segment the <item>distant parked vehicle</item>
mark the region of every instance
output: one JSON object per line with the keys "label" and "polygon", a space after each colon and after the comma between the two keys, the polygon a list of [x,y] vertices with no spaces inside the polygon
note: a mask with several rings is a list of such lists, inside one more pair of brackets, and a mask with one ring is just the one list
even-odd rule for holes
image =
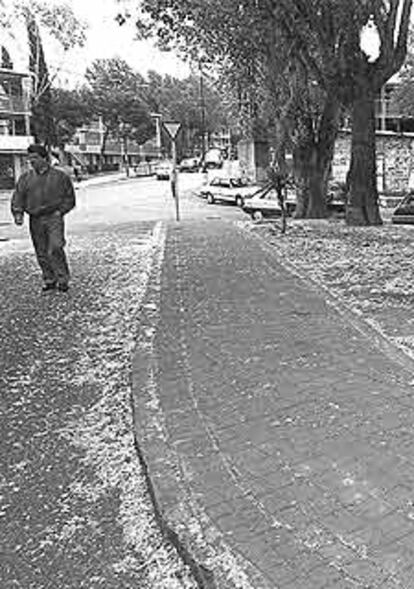
{"label": "distant parked vehicle", "polygon": [[[254,221],[260,221],[266,218],[273,218],[280,217],[282,213],[276,190],[268,185],[263,187],[260,191],[250,198],[245,200],[243,207],[243,211],[250,215]],[[288,191],[287,197],[285,203],[287,214],[291,215],[296,207],[296,194],[292,191]]]}
{"label": "distant parked vehicle", "polygon": [[414,224],[414,193],[405,196],[397,206],[393,212],[391,220],[393,224]]}
{"label": "distant parked vehicle", "polygon": [[179,167],[179,171],[182,172],[197,172],[199,169],[199,162],[198,158],[185,158],[180,162]]}
{"label": "distant parked vehicle", "polygon": [[221,169],[223,165],[223,158],[221,150],[217,148],[210,148],[206,153],[203,160],[202,165],[203,170],[206,171],[210,169]]}
{"label": "distant parked vehicle", "polygon": [[169,179],[173,169],[173,165],[171,161],[166,160],[158,163],[155,169],[155,173],[157,180],[167,180]]}
{"label": "distant parked vehicle", "polygon": [[344,182],[331,182],[328,188],[327,201],[327,209],[329,213],[343,215],[346,211],[346,205],[347,195],[346,186]]}
{"label": "distant parked vehicle", "polygon": [[218,176],[214,176],[205,186],[203,186],[199,193],[201,197],[205,198],[209,204],[213,204],[217,202],[228,202],[241,207],[246,199],[250,198],[253,194],[260,190],[261,186],[249,184],[248,181],[242,178],[234,178]]}

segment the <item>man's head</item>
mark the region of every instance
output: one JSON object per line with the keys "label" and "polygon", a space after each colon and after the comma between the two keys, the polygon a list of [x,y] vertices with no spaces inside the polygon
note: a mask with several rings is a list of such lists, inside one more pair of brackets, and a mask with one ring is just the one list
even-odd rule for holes
{"label": "man's head", "polygon": [[29,162],[33,168],[37,172],[41,172],[49,166],[48,152],[44,146],[37,144],[33,144],[28,147],[28,156]]}

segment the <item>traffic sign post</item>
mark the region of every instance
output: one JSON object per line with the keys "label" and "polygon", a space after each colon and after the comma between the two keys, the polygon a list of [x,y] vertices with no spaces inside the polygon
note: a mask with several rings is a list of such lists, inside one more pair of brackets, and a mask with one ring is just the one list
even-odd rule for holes
{"label": "traffic sign post", "polygon": [[172,195],[175,201],[176,215],[176,220],[180,221],[179,202],[178,180],[177,161],[177,146],[176,141],[178,133],[181,127],[181,124],[177,122],[164,122],[164,126],[167,132],[170,137],[172,142],[172,146],[173,168],[171,175],[171,187]]}

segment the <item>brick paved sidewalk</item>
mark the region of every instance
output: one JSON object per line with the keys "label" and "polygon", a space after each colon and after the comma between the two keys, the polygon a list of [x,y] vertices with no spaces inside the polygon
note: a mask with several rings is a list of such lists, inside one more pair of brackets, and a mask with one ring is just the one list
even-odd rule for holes
{"label": "brick paved sidewalk", "polygon": [[374,345],[370,337],[357,330],[316,292],[278,263],[275,257],[252,236],[225,222],[207,221],[170,227],[164,259],[160,259],[142,313],[142,334],[134,365],[136,432],[153,481],[156,499],[168,525],[176,532],[182,544],[200,564],[201,586],[224,588],[317,589],[321,588],[414,588],[414,401],[413,376]]}

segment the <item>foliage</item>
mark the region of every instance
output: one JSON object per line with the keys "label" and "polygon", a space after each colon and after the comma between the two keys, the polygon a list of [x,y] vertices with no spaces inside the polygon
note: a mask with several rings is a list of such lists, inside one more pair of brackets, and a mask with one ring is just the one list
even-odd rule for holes
{"label": "foliage", "polygon": [[[375,156],[374,97],[381,87],[401,66],[406,55],[407,34],[412,0],[268,0],[241,0],[235,3],[230,0],[212,0],[202,3],[197,0],[144,0],[141,4],[141,15],[138,20],[138,28],[141,35],[155,34],[161,45],[167,47],[176,46],[194,59],[204,55],[210,60],[223,66],[229,64],[240,80],[244,92],[256,91],[258,79],[269,92],[272,116],[278,119],[280,108],[287,103],[273,88],[281,79],[280,73],[288,68],[287,80],[302,78],[301,87],[306,89],[304,106],[311,95],[306,80],[314,79],[327,101],[321,112],[326,124],[322,127],[314,147],[320,146],[324,153],[314,155],[320,166],[318,173],[322,190],[328,162],[331,153],[339,105],[350,106],[354,119],[351,167],[349,176],[350,206],[349,223],[380,223],[375,173]],[[361,48],[361,32],[369,23],[377,29],[380,40],[379,58],[371,61]],[[300,108],[296,112],[305,112],[305,117],[298,118],[303,128],[311,129],[305,109]],[[292,126],[282,125],[282,138],[287,128]],[[361,126],[364,119],[367,123],[365,133]],[[255,101],[253,96],[253,111],[255,116]],[[305,133],[306,140],[313,139]]]}
{"label": "foliage", "polygon": [[[68,3],[54,3],[50,5],[38,0],[12,0],[8,2],[0,1],[0,12],[3,26],[13,35],[13,25],[23,23],[26,29],[29,54],[29,68],[33,75],[32,79],[33,83],[31,92],[32,108],[32,132],[37,141],[50,145],[55,141],[55,132],[52,111],[52,98],[51,87],[54,77],[58,71],[51,75],[45,54],[44,43],[45,38],[53,38],[64,53],[73,47],[84,44],[86,25],[76,17]],[[11,62],[3,52],[2,61],[8,68]]]}
{"label": "foliage", "polygon": [[[204,73],[201,81],[201,73],[197,76],[193,74],[184,79],[178,79],[168,75],[162,76],[154,71],[150,71],[147,76],[148,84],[146,91],[147,100],[152,112],[160,113],[164,120],[175,120],[181,123],[182,129],[181,137],[184,141],[184,149],[192,152],[196,143],[201,144],[203,132],[211,133],[224,126],[229,126],[231,117],[223,99],[223,94]],[[201,93],[201,82],[204,86]]]}
{"label": "foliage", "polygon": [[403,112],[405,116],[412,118],[414,115],[414,32],[412,29],[409,35],[408,48],[408,52],[406,61],[398,76],[398,84],[391,96],[391,108],[395,108],[399,112]]}
{"label": "foliage", "polygon": [[43,46],[38,26],[34,18],[31,13],[27,13],[26,18],[26,24],[30,50],[29,59],[29,70],[34,73],[33,84],[31,125],[33,134],[36,141],[49,145],[53,142],[55,132],[53,118],[51,112],[51,92],[48,69],[45,58]]}
{"label": "foliage", "polygon": [[119,58],[95,60],[87,70],[86,74],[89,90],[89,103],[96,116],[101,116],[106,132],[106,137],[110,133],[114,135],[122,134],[134,139],[141,143],[145,142],[153,133],[153,124],[145,97],[145,79],[131,68],[125,61]]}
{"label": "foliage", "polygon": [[13,69],[13,64],[10,55],[7,50],[3,45],[1,48],[1,67],[5,69]]}
{"label": "foliage", "polygon": [[89,97],[88,92],[84,89],[80,89],[70,90],[58,88],[51,88],[51,113],[53,118],[55,135],[54,145],[61,147],[70,142],[78,128],[92,120],[94,114]]}
{"label": "foliage", "polygon": [[[15,0],[15,15],[26,23],[26,27],[35,29],[35,33],[28,36],[30,54],[37,56],[31,68],[35,75],[33,92],[35,101],[52,84],[54,78],[59,74],[59,65],[51,75],[49,66],[47,76],[43,77],[39,69],[39,58],[40,52],[44,53],[43,42],[46,38],[55,40],[58,47],[62,49],[64,54],[70,49],[84,44],[86,39],[86,24],[74,14],[73,10],[67,3],[63,2],[49,5],[38,0]],[[40,42],[43,49],[38,48]]]}

